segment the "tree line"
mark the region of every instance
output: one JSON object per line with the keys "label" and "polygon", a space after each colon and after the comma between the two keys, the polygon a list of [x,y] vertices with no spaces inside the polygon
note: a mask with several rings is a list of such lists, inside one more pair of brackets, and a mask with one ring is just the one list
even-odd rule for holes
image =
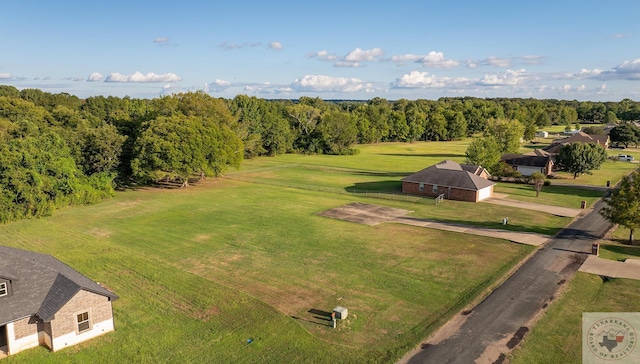
{"label": "tree line", "polygon": [[640,119],[640,103],[626,99],[616,103],[523,99],[444,98],[437,100],[388,100],[378,97],[367,101],[325,101],[319,98],[302,97],[297,100],[269,100],[241,95],[232,99],[214,98],[202,92],[195,92],[145,99],[96,96],[82,99],[66,93],[52,94],[36,89],[20,89],[0,84],[0,221],[4,222],[22,218],[49,215],[55,208],[66,205],[91,203],[113,195],[114,187],[170,181],[186,186],[190,179],[222,175],[228,167],[238,166],[243,159],[288,153],[323,154],[352,154],[358,152],[353,146],[359,143],[431,141],[457,140],[489,131],[500,133],[496,125],[515,125],[504,132],[518,132],[525,139],[533,139],[536,129],[554,124],[595,123]]}

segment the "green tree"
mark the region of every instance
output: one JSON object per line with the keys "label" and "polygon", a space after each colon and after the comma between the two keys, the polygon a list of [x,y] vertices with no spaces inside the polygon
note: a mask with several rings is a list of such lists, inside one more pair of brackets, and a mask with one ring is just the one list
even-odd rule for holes
{"label": "green tree", "polygon": [[635,230],[640,229],[640,173],[635,171],[623,178],[620,184],[620,188],[612,193],[611,198],[606,200],[607,206],[600,210],[600,214],[611,223],[620,225],[630,230],[628,245],[633,244]]}
{"label": "green tree", "polygon": [[533,185],[536,191],[536,197],[538,197],[544,185],[545,179],[545,175],[540,172],[533,172],[530,177],[530,181]]}
{"label": "green tree", "polygon": [[447,136],[448,140],[460,140],[467,135],[467,123],[464,116],[461,111],[455,112],[450,111],[446,114],[447,124]]}
{"label": "green tree", "polygon": [[490,171],[499,163],[501,155],[501,149],[497,141],[492,135],[488,137],[474,139],[470,144],[465,153],[466,157],[465,163],[469,164],[478,165],[483,167]]}
{"label": "green tree", "polygon": [[85,174],[90,175],[97,173],[105,173],[103,172],[115,173],[119,165],[122,152],[122,148],[126,138],[118,133],[116,127],[112,125],[106,124],[98,128],[87,129],[84,133],[84,141],[81,151],[81,165]]}
{"label": "green tree", "polygon": [[628,145],[637,143],[637,135],[640,134],[640,130],[634,125],[630,123],[623,123],[611,129],[610,134],[611,141],[614,143],[625,145],[625,149]]}
{"label": "green tree", "polygon": [[599,126],[590,126],[583,128],[583,132],[590,135],[603,135],[604,133],[603,127]]}
{"label": "green tree", "polygon": [[179,113],[169,117],[162,116],[148,122],[145,126],[145,130],[136,142],[137,157],[132,160],[132,170],[134,175],[145,182],[157,182],[168,178],[181,181],[184,188],[188,186],[189,177],[195,174],[202,176],[211,175],[217,176],[224,172],[227,166],[238,166],[240,162],[243,148],[241,142],[229,127],[225,125],[220,125],[213,121],[194,116],[185,116]]}
{"label": "green tree", "polygon": [[558,154],[556,161],[559,169],[573,174],[574,179],[581,174],[592,174],[592,170],[598,170],[607,157],[606,151],[604,149],[601,145],[593,143],[572,143],[563,146]]}
{"label": "green tree", "polygon": [[500,147],[500,153],[517,153],[520,148],[522,139],[524,135],[525,128],[518,120],[499,118],[501,119],[490,119],[486,130],[486,134],[494,137]]}
{"label": "green tree", "polygon": [[320,128],[326,147],[325,152],[329,154],[352,154],[351,145],[355,143],[357,139],[357,133],[356,122],[353,116],[348,113],[339,111],[329,111],[323,115]]}

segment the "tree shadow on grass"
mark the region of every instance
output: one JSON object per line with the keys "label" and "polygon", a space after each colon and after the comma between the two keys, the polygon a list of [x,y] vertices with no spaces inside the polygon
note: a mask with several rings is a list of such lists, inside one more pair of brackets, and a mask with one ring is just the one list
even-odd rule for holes
{"label": "tree shadow on grass", "polygon": [[398,194],[402,193],[402,182],[398,180],[386,180],[388,181],[367,182],[355,183],[351,186],[345,188],[345,191],[356,194],[359,193],[375,192],[380,193]]}
{"label": "tree shadow on grass", "polygon": [[[626,245],[628,246],[608,245],[602,245],[600,249],[605,249],[611,252],[623,255],[627,255],[636,257],[640,257],[640,246],[632,246]],[[627,244],[629,239],[615,239],[611,241],[615,241],[623,244]]]}

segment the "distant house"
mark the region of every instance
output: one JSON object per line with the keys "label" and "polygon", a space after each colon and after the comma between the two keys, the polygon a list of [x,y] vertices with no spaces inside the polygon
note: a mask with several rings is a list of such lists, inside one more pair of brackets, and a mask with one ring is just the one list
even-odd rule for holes
{"label": "distant house", "polygon": [[444,161],[424,169],[402,179],[402,189],[403,193],[436,197],[442,194],[447,199],[476,202],[483,200],[492,196],[495,183],[487,179],[490,175],[486,170],[480,166],[460,164],[450,160],[444,160]]}
{"label": "distant house", "polygon": [[51,256],[0,245],[0,357],[13,354],[37,346],[43,346],[55,351],[74,345],[114,330],[112,302],[119,297]]}
{"label": "distant house", "polygon": [[533,151],[523,154],[507,154],[502,156],[501,160],[510,166],[524,176],[529,176],[536,172],[539,172],[546,176],[551,175],[555,164],[555,156],[547,151],[537,149]]}
{"label": "distant house", "polygon": [[610,142],[609,134],[595,135],[590,135],[583,132],[577,132],[577,133],[569,137],[555,141],[548,146],[544,150],[550,153],[554,154],[558,154],[563,145],[579,142],[584,143],[594,143],[600,145],[607,150]]}
{"label": "distant house", "polygon": [[546,138],[548,138],[548,132],[546,131],[538,131],[535,133],[535,137]]}

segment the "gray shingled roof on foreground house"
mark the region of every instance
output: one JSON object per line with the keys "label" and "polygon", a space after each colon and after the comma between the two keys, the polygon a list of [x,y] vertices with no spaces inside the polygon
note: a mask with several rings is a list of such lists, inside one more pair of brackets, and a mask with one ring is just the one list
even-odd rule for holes
{"label": "gray shingled roof on foreground house", "polygon": [[446,160],[426,168],[402,179],[403,182],[423,183],[447,187],[469,190],[479,190],[496,184],[469,171],[470,170],[477,170],[478,166],[473,166],[465,165],[465,169],[459,164],[450,160]]}
{"label": "gray shingled roof on foreground house", "polygon": [[4,246],[0,246],[0,278],[11,280],[11,294],[0,298],[0,325],[37,314],[36,315],[46,322],[52,321],[56,312],[61,308],[80,290],[84,290],[108,297],[112,300],[118,299],[116,295],[63,263],[52,256]]}

